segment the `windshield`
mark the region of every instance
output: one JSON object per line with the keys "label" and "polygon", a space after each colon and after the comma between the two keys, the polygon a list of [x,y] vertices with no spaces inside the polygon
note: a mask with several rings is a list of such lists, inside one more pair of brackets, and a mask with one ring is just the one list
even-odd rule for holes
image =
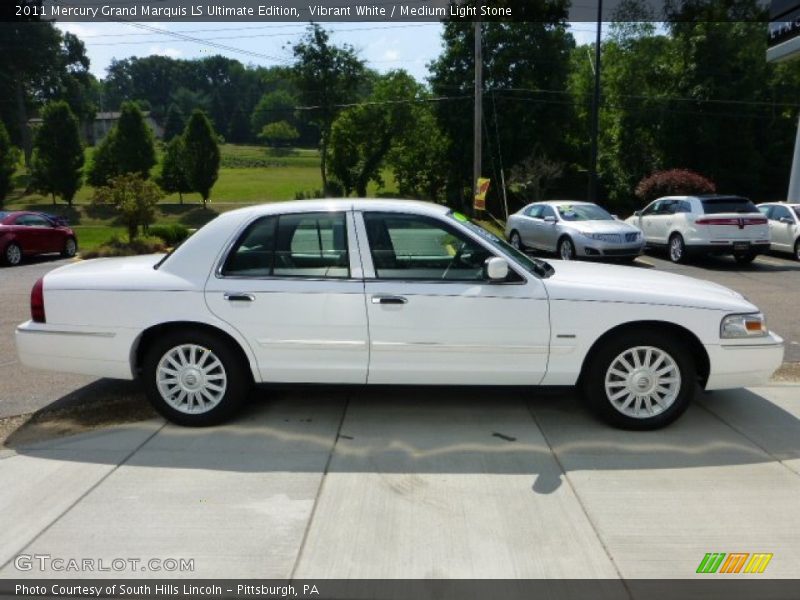
{"label": "windshield", "polygon": [[530,257],[515,248],[499,237],[480,226],[472,222],[464,215],[458,212],[450,211],[447,216],[457,221],[478,235],[503,254],[509,255],[519,264],[532,274],[543,277],[548,277],[554,273],[554,268],[548,263],[542,260]]}
{"label": "windshield", "polygon": [[563,205],[558,205],[557,208],[560,218],[566,221],[581,221],[604,220],[614,220],[611,214],[599,206],[592,204],[577,204],[573,205],[565,204]]}

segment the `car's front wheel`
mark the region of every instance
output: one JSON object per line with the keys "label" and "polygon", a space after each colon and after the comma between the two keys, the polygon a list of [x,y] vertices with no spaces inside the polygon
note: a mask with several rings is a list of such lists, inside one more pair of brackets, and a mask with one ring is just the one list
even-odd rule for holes
{"label": "car's front wheel", "polygon": [[668,251],[671,262],[676,263],[681,263],[686,261],[686,249],[684,240],[681,235],[676,233],[671,236],[669,240]]}
{"label": "car's front wheel", "polygon": [[559,242],[557,248],[557,253],[559,257],[563,260],[574,260],[576,256],[575,246],[571,239],[567,237],[563,237]]}
{"label": "car's front wheel", "polygon": [[623,429],[644,430],[657,429],[674,421],[686,410],[692,399],[696,383],[696,369],[689,350],[683,342],[667,333],[651,330],[645,330],[640,332],[630,331],[615,337],[603,344],[592,356],[582,379],[584,397],[599,416],[612,425]]}
{"label": "car's front wheel", "polygon": [[204,331],[176,331],[160,337],[147,351],[142,366],[142,373],[148,398],[156,410],[171,421],[185,426],[204,426],[217,424],[224,421],[235,412],[246,398],[250,385],[250,377],[240,356],[230,343],[220,337]]}
{"label": "car's front wheel", "polygon": [[23,254],[20,246],[16,242],[12,242],[7,245],[3,254],[3,262],[10,266],[16,266],[21,263]]}

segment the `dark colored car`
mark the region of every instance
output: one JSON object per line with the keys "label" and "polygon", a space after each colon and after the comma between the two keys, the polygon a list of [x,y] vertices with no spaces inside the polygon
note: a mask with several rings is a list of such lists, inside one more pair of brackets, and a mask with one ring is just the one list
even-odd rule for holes
{"label": "dark colored car", "polygon": [[59,253],[65,257],[73,257],[77,250],[77,239],[73,230],[66,226],[57,223],[40,213],[25,211],[16,211],[12,212],[0,211],[0,260],[4,263],[11,266],[18,265],[24,256],[52,253]]}

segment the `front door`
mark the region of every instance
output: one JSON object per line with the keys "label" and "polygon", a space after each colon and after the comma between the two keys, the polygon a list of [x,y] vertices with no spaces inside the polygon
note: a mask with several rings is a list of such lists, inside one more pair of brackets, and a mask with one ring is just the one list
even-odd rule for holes
{"label": "front door", "polygon": [[248,340],[256,357],[261,380],[265,382],[300,382],[365,383],[368,363],[367,326],[361,266],[356,248],[352,213],[340,211],[273,215],[258,218],[245,229],[216,273],[209,278],[205,293],[208,306],[215,315],[235,328]]}
{"label": "front door", "polygon": [[450,221],[448,216],[433,217],[387,212],[355,212],[364,269],[370,341],[369,383],[448,384],[538,384],[546,372],[550,335],[548,302],[542,281],[514,266],[506,282],[491,283],[485,279],[483,268],[485,260],[496,253],[490,245]]}

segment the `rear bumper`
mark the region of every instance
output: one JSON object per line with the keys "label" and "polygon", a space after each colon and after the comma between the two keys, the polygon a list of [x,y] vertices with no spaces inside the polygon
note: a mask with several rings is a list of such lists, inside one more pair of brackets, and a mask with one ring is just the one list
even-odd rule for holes
{"label": "rear bumper", "polygon": [[783,339],[771,332],[768,336],[757,343],[750,340],[744,340],[740,343],[729,343],[717,345],[707,345],[706,349],[709,355],[710,371],[708,380],[704,389],[711,390],[728,389],[763,384],[767,382],[783,361],[784,351]]}
{"label": "rear bumper", "polygon": [[709,255],[732,254],[742,252],[749,254],[760,254],[765,253],[770,250],[770,243],[748,243],[748,248],[744,251],[738,249],[733,245],[741,242],[729,241],[710,244],[706,243],[702,244],[692,244],[687,241],[686,248],[687,253],[694,255]]}
{"label": "rear bumper", "polygon": [[33,368],[121,379],[133,379],[130,357],[131,337],[124,332],[103,330],[88,330],[71,327],[50,326],[28,321],[17,327],[15,335],[18,356],[23,365]]}

